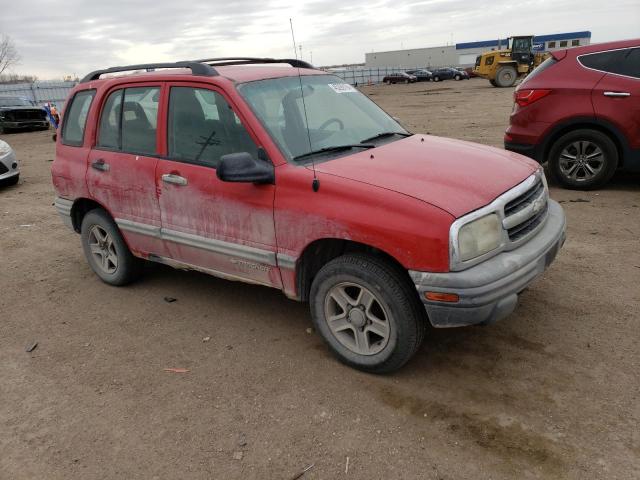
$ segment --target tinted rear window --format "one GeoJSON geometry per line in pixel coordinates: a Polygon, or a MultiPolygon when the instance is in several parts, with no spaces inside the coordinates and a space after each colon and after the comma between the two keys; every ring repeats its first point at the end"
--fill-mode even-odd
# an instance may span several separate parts
{"type": "Polygon", "coordinates": [[[607,71],[613,73],[638,78],[640,78],[640,48],[634,48],[630,49],[627,49],[620,51],[620,55],[609,65],[607,71]]]}
{"type": "Polygon", "coordinates": [[[610,66],[618,62],[621,52],[622,51],[610,51],[591,54],[583,55],[579,57],[579,60],[582,65],[588,68],[603,71],[609,71],[610,66]]]}
{"type": "Polygon", "coordinates": [[[62,138],[62,143],[66,145],[79,146],[83,144],[86,122],[89,109],[95,94],[95,90],[84,90],[76,93],[67,110],[63,119],[62,138]]]}

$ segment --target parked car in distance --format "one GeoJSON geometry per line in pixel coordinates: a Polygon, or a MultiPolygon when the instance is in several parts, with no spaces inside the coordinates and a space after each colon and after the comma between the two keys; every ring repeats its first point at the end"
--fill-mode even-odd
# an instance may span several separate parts
{"type": "Polygon", "coordinates": [[[464,69],[460,68],[456,68],[455,70],[456,70],[462,74],[462,79],[469,79],[470,77],[469,73],[464,69]]]}
{"type": "Polygon", "coordinates": [[[432,77],[432,73],[428,70],[424,69],[419,69],[417,70],[410,70],[406,71],[407,74],[412,75],[416,77],[418,82],[427,81],[431,81],[432,77]]]}
{"type": "Polygon", "coordinates": [[[20,97],[10,96],[0,96],[0,133],[7,132],[13,130],[36,129],[49,129],[49,124],[47,114],[43,108],[39,107],[29,100],[20,97]]]}
{"type": "Polygon", "coordinates": [[[393,73],[388,75],[383,78],[383,83],[389,84],[402,83],[414,83],[418,81],[417,77],[404,72],[393,73]]]}
{"type": "Polygon", "coordinates": [[[578,189],[596,189],[607,183],[616,170],[640,171],[640,39],[596,44],[551,52],[551,56],[522,81],[514,93],[514,106],[504,138],[505,149],[527,155],[541,163],[547,163],[550,174],[554,180],[565,188],[578,189]]]}
{"type": "Polygon", "coordinates": [[[11,185],[15,185],[19,180],[19,169],[15,153],[9,144],[2,140],[0,140],[0,186],[11,185]]]}
{"type": "Polygon", "coordinates": [[[449,79],[460,80],[466,78],[462,72],[454,68],[448,67],[443,68],[439,68],[431,71],[432,73],[432,80],[436,82],[449,79]]]}
{"type": "Polygon", "coordinates": [[[88,264],[103,282],[122,286],[140,276],[143,259],[279,289],[292,299],[309,302],[314,326],[340,361],[369,372],[388,372],[400,368],[420,347],[428,322],[437,327],[489,324],[513,313],[520,293],[552,263],[565,238],[565,216],[559,204],[550,199],[542,168],[534,160],[500,149],[426,135],[411,134],[363,94],[339,78],[298,60],[250,59],[244,58],[115,67],[90,73],[71,91],[62,119],[52,170],[56,209],[68,226],[78,233],[88,264]],[[116,76],[128,70],[148,72],[116,76]],[[285,63],[295,68],[269,65],[285,63]],[[259,69],[244,64],[264,64],[259,69]]]}
{"type": "Polygon", "coordinates": [[[464,68],[464,70],[467,74],[469,78],[476,78],[477,76],[477,75],[474,70],[474,67],[468,67],[464,68]]]}

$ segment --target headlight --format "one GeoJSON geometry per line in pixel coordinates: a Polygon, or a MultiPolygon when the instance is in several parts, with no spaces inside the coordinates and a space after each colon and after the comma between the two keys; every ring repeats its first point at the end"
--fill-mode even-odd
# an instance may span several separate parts
{"type": "Polygon", "coordinates": [[[9,153],[11,151],[11,147],[5,142],[1,140],[0,141],[0,156],[2,156],[9,153]]]}
{"type": "Polygon", "coordinates": [[[499,247],[502,240],[502,227],[497,214],[490,214],[466,224],[461,227],[458,232],[458,254],[459,260],[464,262],[482,255],[491,251],[499,247]]]}

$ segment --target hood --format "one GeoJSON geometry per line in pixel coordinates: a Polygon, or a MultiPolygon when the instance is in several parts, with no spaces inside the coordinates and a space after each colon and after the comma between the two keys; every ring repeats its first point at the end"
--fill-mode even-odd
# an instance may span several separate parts
{"type": "Polygon", "coordinates": [[[456,218],[488,204],[501,194],[523,181],[540,167],[537,163],[521,155],[474,143],[427,135],[416,134],[410,137],[357,153],[316,164],[316,171],[362,182],[411,196],[445,210],[456,218]]]}

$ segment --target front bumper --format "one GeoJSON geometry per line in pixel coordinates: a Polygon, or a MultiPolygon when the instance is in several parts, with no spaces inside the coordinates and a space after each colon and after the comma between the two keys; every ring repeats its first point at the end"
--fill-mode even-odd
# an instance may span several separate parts
{"type": "Polygon", "coordinates": [[[0,156],[0,163],[3,163],[0,167],[0,180],[3,180],[19,175],[19,169],[14,150],[11,150],[3,156],[0,156]]]}
{"type": "Polygon", "coordinates": [[[23,121],[2,121],[1,123],[4,128],[8,129],[17,130],[21,129],[38,128],[48,128],[49,124],[48,120],[25,120],[23,121]]]}
{"type": "Polygon", "coordinates": [[[557,202],[549,199],[549,213],[544,227],[530,240],[516,249],[501,253],[480,264],[459,272],[437,273],[409,271],[425,307],[430,321],[434,327],[453,327],[480,324],[489,324],[502,319],[511,314],[517,305],[518,295],[541,274],[554,260],[565,239],[566,222],[563,210],[557,202]],[[453,303],[430,301],[425,298],[425,292],[453,293],[459,295],[459,302],[453,303]]]}

